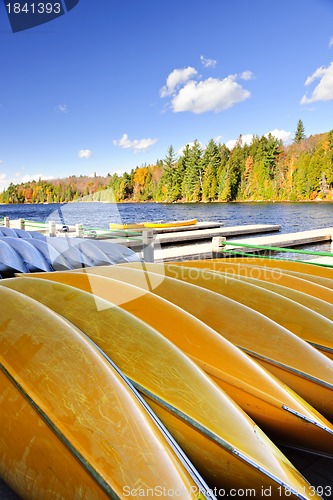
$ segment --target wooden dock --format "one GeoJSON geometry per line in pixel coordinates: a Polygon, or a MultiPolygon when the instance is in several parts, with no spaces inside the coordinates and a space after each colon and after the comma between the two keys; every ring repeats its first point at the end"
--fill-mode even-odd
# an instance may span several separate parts
{"type": "Polygon", "coordinates": [[[189,232],[178,231],[174,232],[166,232],[162,234],[157,234],[155,241],[161,245],[170,244],[175,244],[182,242],[205,240],[210,240],[214,237],[229,237],[247,234],[253,234],[271,232],[280,230],[282,226],[278,225],[257,224],[255,225],[243,225],[231,227],[207,228],[194,229],[189,232]]]}
{"type": "MultiPolygon", "coordinates": [[[[163,232],[157,234],[151,230],[151,237],[153,237],[156,251],[163,245],[163,247],[167,246],[171,251],[171,245],[182,245],[186,244],[186,248],[191,247],[186,243],[191,242],[193,243],[206,240],[211,252],[211,242],[213,237],[221,237],[238,236],[246,234],[255,234],[267,232],[278,231],[282,228],[280,225],[257,224],[255,225],[244,225],[229,227],[216,227],[188,230],[163,232]]],[[[135,251],[139,251],[143,244],[141,234],[131,232],[115,231],[113,238],[106,238],[105,241],[122,244],[135,251]]],[[[178,246],[173,248],[179,248],[178,246]]]]}
{"type": "MultiPolygon", "coordinates": [[[[252,252],[256,250],[255,246],[288,247],[286,248],[326,241],[331,241],[333,232],[333,227],[323,229],[304,231],[301,232],[245,238],[239,241],[243,244],[254,245],[254,247],[245,248],[230,244],[225,247],[227,250],[238,249],[247,253],[252,252]]],[[[156,245],[155,250],[155,262],[196,259],[210,259],[212,256],[212,242],[207,242],[188,245],[182,245],[166,247],[166,248],[156,245]]],[[[220,234],[219,236],[233,237],[243,233],[237,233],[237,227],[233,228],[222,228],[227,231],[232,229],[233,233],[227,234],[220,234]]]]}
{"type": "MultiPolygon", "coordinates": [[[[285,247],[292,247],[332,240],[333,227],[290,233],[260,237],[249,238],[240,240],[242,244],[246,244],[258,246],[285,247]]],[[[226,249],[237,248],[237,246],[227,245],[226,249]]],[[[244,251],[253,251],[257,249],[248,247],[244,251]]]]}

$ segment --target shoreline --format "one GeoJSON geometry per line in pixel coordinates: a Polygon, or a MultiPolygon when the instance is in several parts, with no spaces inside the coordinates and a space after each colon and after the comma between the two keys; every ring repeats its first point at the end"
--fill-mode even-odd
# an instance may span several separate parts
{"type": "Polygon", "coordinates": [[[310,204],[333,203],[333,200],[318,199],[312,200],[265,200],[262,199],[258,200],[244,200],[222,201],[215,200],[211,201],[177,201],[173,202],[161,201],[133,201],[135,200],[113,201],[85,200],[84,201],[76,200],[66,202],[38,203],[0,203],[0,206],[39,205],[39,206],[46,205],[62,205],[80,203],[96,203],[120,205],[129,204],[145,204],[168,205],[184,205],[188,204],[193,205],[200,204],[198,205],[221,204],[238,204],[242,203],[253,204],[281,204],[285,203],[292,204],[298,204],[305,203],[310,204]]]}

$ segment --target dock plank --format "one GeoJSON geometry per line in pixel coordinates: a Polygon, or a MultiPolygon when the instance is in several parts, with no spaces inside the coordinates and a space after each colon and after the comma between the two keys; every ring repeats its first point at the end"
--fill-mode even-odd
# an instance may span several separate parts
{"type": "MultiPolygon", "coordinates": [[[[213,237],[218,236],[226,237],[231,236],[235,236],[247,234],[256,234],[266,232],[280,231],[281,225],[257,224],[255,225],[243,225],[228,227],[195,230],[188,232],[177,232],[161,234],[156,234],[154,240],[157,248],[164,244],[173,245],[182,244],[191,241],[193,242],[203,240],[209,240],[208,246],[211,252],[211,241],[213,237]]],[[[123,232],[115,232],[115,237],[111,239],[105,238],[104,240],[109,242],[122,244],[136,251],[138,249],[142,246],[142,242],[141,235],[136,233],[135,237],[129,233],[126,237],[123,232]]]]}
{"type": "MultiPolygon", "coordinates": [[[[280,234],[261,237],[254,237],[242,239],[240,243],[258,246],[287,247],[287,248],[297,246],[326,241],[331,241],[333,232],[333,227],[311,230],[297,232],[280,234]]],[[[229,250],[232,248],[240,248],[231,244],[225,247],[229,250]]],[[[246,252],[256,250],[256,248],[250,248],[246,247],[246,252]]]]}
{"type": "MultiPolygon", "coordinates": [[[[292,233],[287,233],[275,235],[269,235],[257,237],[243,238],[241,243],[263,246],[286,247],[292,247],[312,243],[331,240],[333,232],[333,227],[321,229],[292,233]]],[[[156,248],[155,253],[155,262],[194,259],[211,259],[212,243],[209,242],[187,245],[172,246],[165,248],[156,248]]],[[[247,252],[255,251],[256,247],[243,249],[231,243],[225,247],[227,250],[236,249],[241,249],[247,252]]],[[[234,234],[225,235],[233,237],[238,235],[235,230],[234,234]]],[[[229,228],[223,228],[226,230],[229,228]]]]}
{"type": "Polygon", "coordinates": [[[214,237],[223,237],[247,234],[253,234],[267,232],[279,231],[282,227],[279,225],[255,224],[257,225],[244,225],[229,227],[225,227],[213,229],[212,228],[193,230],[189,233],[179,232],[160,234],[156,235],[156,242],[163,244],[169,244],[187,241],[208,240],[214,237]]]}

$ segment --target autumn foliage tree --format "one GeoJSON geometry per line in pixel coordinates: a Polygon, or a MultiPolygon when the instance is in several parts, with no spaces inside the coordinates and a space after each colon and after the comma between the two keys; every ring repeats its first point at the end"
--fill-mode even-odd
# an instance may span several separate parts
{"type": "MultiPolygon", "coordinates": [[[[312,136],[293,141],[290,145],[285,145],[271,134],[262,137],[254,136],[250,145],[243,143],[241,135],[234,148],[230,149],[224,144],[217,144],[212,138],[205,148],[197,140],[191,145],[186,145],[178,157],[171,145],[164,159],[153,164],[137,166],[129,173],[100,176],[72,176],[65,179],[41,180],[16,185],[11,184],[0,195],[0,203],[54,203],[76,201],[110,201],[120,202],[129,201],[194,202],[259,200],[274,201],[333,200],[333,129],[327,133],[312,136]]],[[[302,127],[298,126],[300,138],[303,134],[302,127]]]]}

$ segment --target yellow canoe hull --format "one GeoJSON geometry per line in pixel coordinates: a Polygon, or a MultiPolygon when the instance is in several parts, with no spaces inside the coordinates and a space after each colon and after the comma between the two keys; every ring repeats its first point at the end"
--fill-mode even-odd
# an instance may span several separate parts
{"type": "Polygon", "coordinates": [[[194,225],[197,223],[197,219],[191,219],[189,220],[178,221],[166,222],[145,222],[144,225],[145,228],[166,228],[181,227],[194,225]]]}
{"type": "Polygon", "coordinates": [[[227,396],[193,363],[171,343],[155,331],[133,316],[108,302],[69,286],[40,279],[26,278],[9,280],[5,283],[33,296],[56,311],[83,331],[113,360],[136,385],[164,423],[175,436],[192,461],[213,487],[227,488],[239,488],[251,485],[258,493],[263,487],[272,488],[273,496],[278,497],[280,485],[288,485],[298,491],[305,491],[305,497],[311,493],[308,485],[301,476],[244,412],[227,396]],[[237,454],[239,449],[243,459],[237,454]]]}
{"type": "MultiPolygon", "coordinates": [[[[148,291],[143,292],[135,286],[97,275],[82,273],[52,273],[38,276],[76,287],[116,304],[154,328],[176,345],[194,361],[235,401],[242,407],[268,435],[281,442],[326,453],[332,453],[332,444],[326,434],[316,426],[309,426],[307,421],[284,409],[284,407],[290,408],[321,426],[333,428],[328,422],[296,394],[243,352],[195,317],[166,300],[148,291]]],[[[21,286],[20,290],[27,290],[21,286]]]]}
{"type": "MultiPolygon", "coordinates": [[[[232,261],[239,264],[249,264],[255,266],[273,268],[302,273],[333,280],[333,269],[326,267],[313,264],[309,262],[292,261],[288,260],[282,260],[271,258],[262,258],[252,256],[254,257],[233,257],[232,261]]],[[[218,259],[224,262],[230,261],[230,259],[218,259]]]]}
{"type": "MultiPolygon", "coordinates": [[[[310,295],[316,298],[326,301],[331,304],[333,303],[333,291],[332,289],[309,280],[309,276],[303,273],[291,274],[278,267],[274,268],[270,268],[262,266],[253,266],[249,264],[236,263],[233,259],[228,259],[225,261],[221,259],[212,260],[208,261],[192,261],[193,264],[188,264],[197,267],[207,267],[207,262],[209,268],[229,274],[234,274],[246,277],[255,278],[260,280],[274,283],[294,289],[310,295]]],[[[183,263],[176,263],[174,264],[186,265],[187,261],[183,263]]],[[[318,279],[323,279],[319,277],[318,279]]]]}
{"type": "Polygon", "coordinates": [[[333,382],[333,362],[307,343],[276,323],[257,312],[243,305],[209,290],[165,276],[159,282],[156,273],[148,272],[122,265],[90,268],[89,273],[109,277],[147,289],[150,283],[156,282],[157,286],[151,291],[177,305],[196,317],[237,346],[241,348],[306,400],[329,420],[333,418],[333,402],[332,398],[333,382]],[[237,320],[237,328],[234,327],[237,320]]]}
{"type": "Polygon", "coordinates": [[[193,260],[193,263],[188,262],[181,265],[167,264],[146,264],[147,270],[160,273],[201,287],[220,294],[238,302],[266,316],[319,349],[333,360],[333,306],[325,301],[299,291],[273,283],[219,271],[219,263],[207,261],[201,261],[198,266],[193,260]],[[290,290],[289,297],[277,293],[282,290],[290,290]],[[262,283],[270,284],[263,288],[262,283]],[[298,297],[304,304],[296,301],[298,297]],[[312,304],[318,311],[311,309],[312,304]]]}
{"type": "MultiPolygon", "coordinates": [[[[312,269],[313,267],[317,268],[318,266],[302,263],[291,262],[291,265],[279,265],[279,261],[270,260],[264,265],[257,262],[261,259],[256,259],[255,263],[251,263],[250,258],[247,262],[238,261],[238,259],[212,259],[212,262],[236,263],[239,265],[250,266],[252,269],[259,268],[269,271],[277,271],[284,274],[285,276],[289,276],[301,279],[327,288],[332,291],[333,287],[333,281],[329,273],[325,273],[312,269]]],[[[331,269],[327,270],[331,272],[331,269]]]]}
{"type": "Polygon", "coordinates": [[[109,227],[112,231],[112,229],[121,230],[136,230],[134,229],[142,230],[144,227],[144,223],[132,223],[126,224],[114,223],[110,223],[109,227]]]}
{"type": "Polygon", "coordinates": [[[109,498],[113,495],[123,498],[125,488],[155,488],[162,484],[171,488],[181,488],[186,498],[196,498],[191,489],[195,484],[183,468],[159,430],[120,376],[105,359],[101,353],[73,326],[39,303],[22,294],[0,286],[0,315],[1,319],[0,338],[0,475],[21,498],[109,498]]]}

